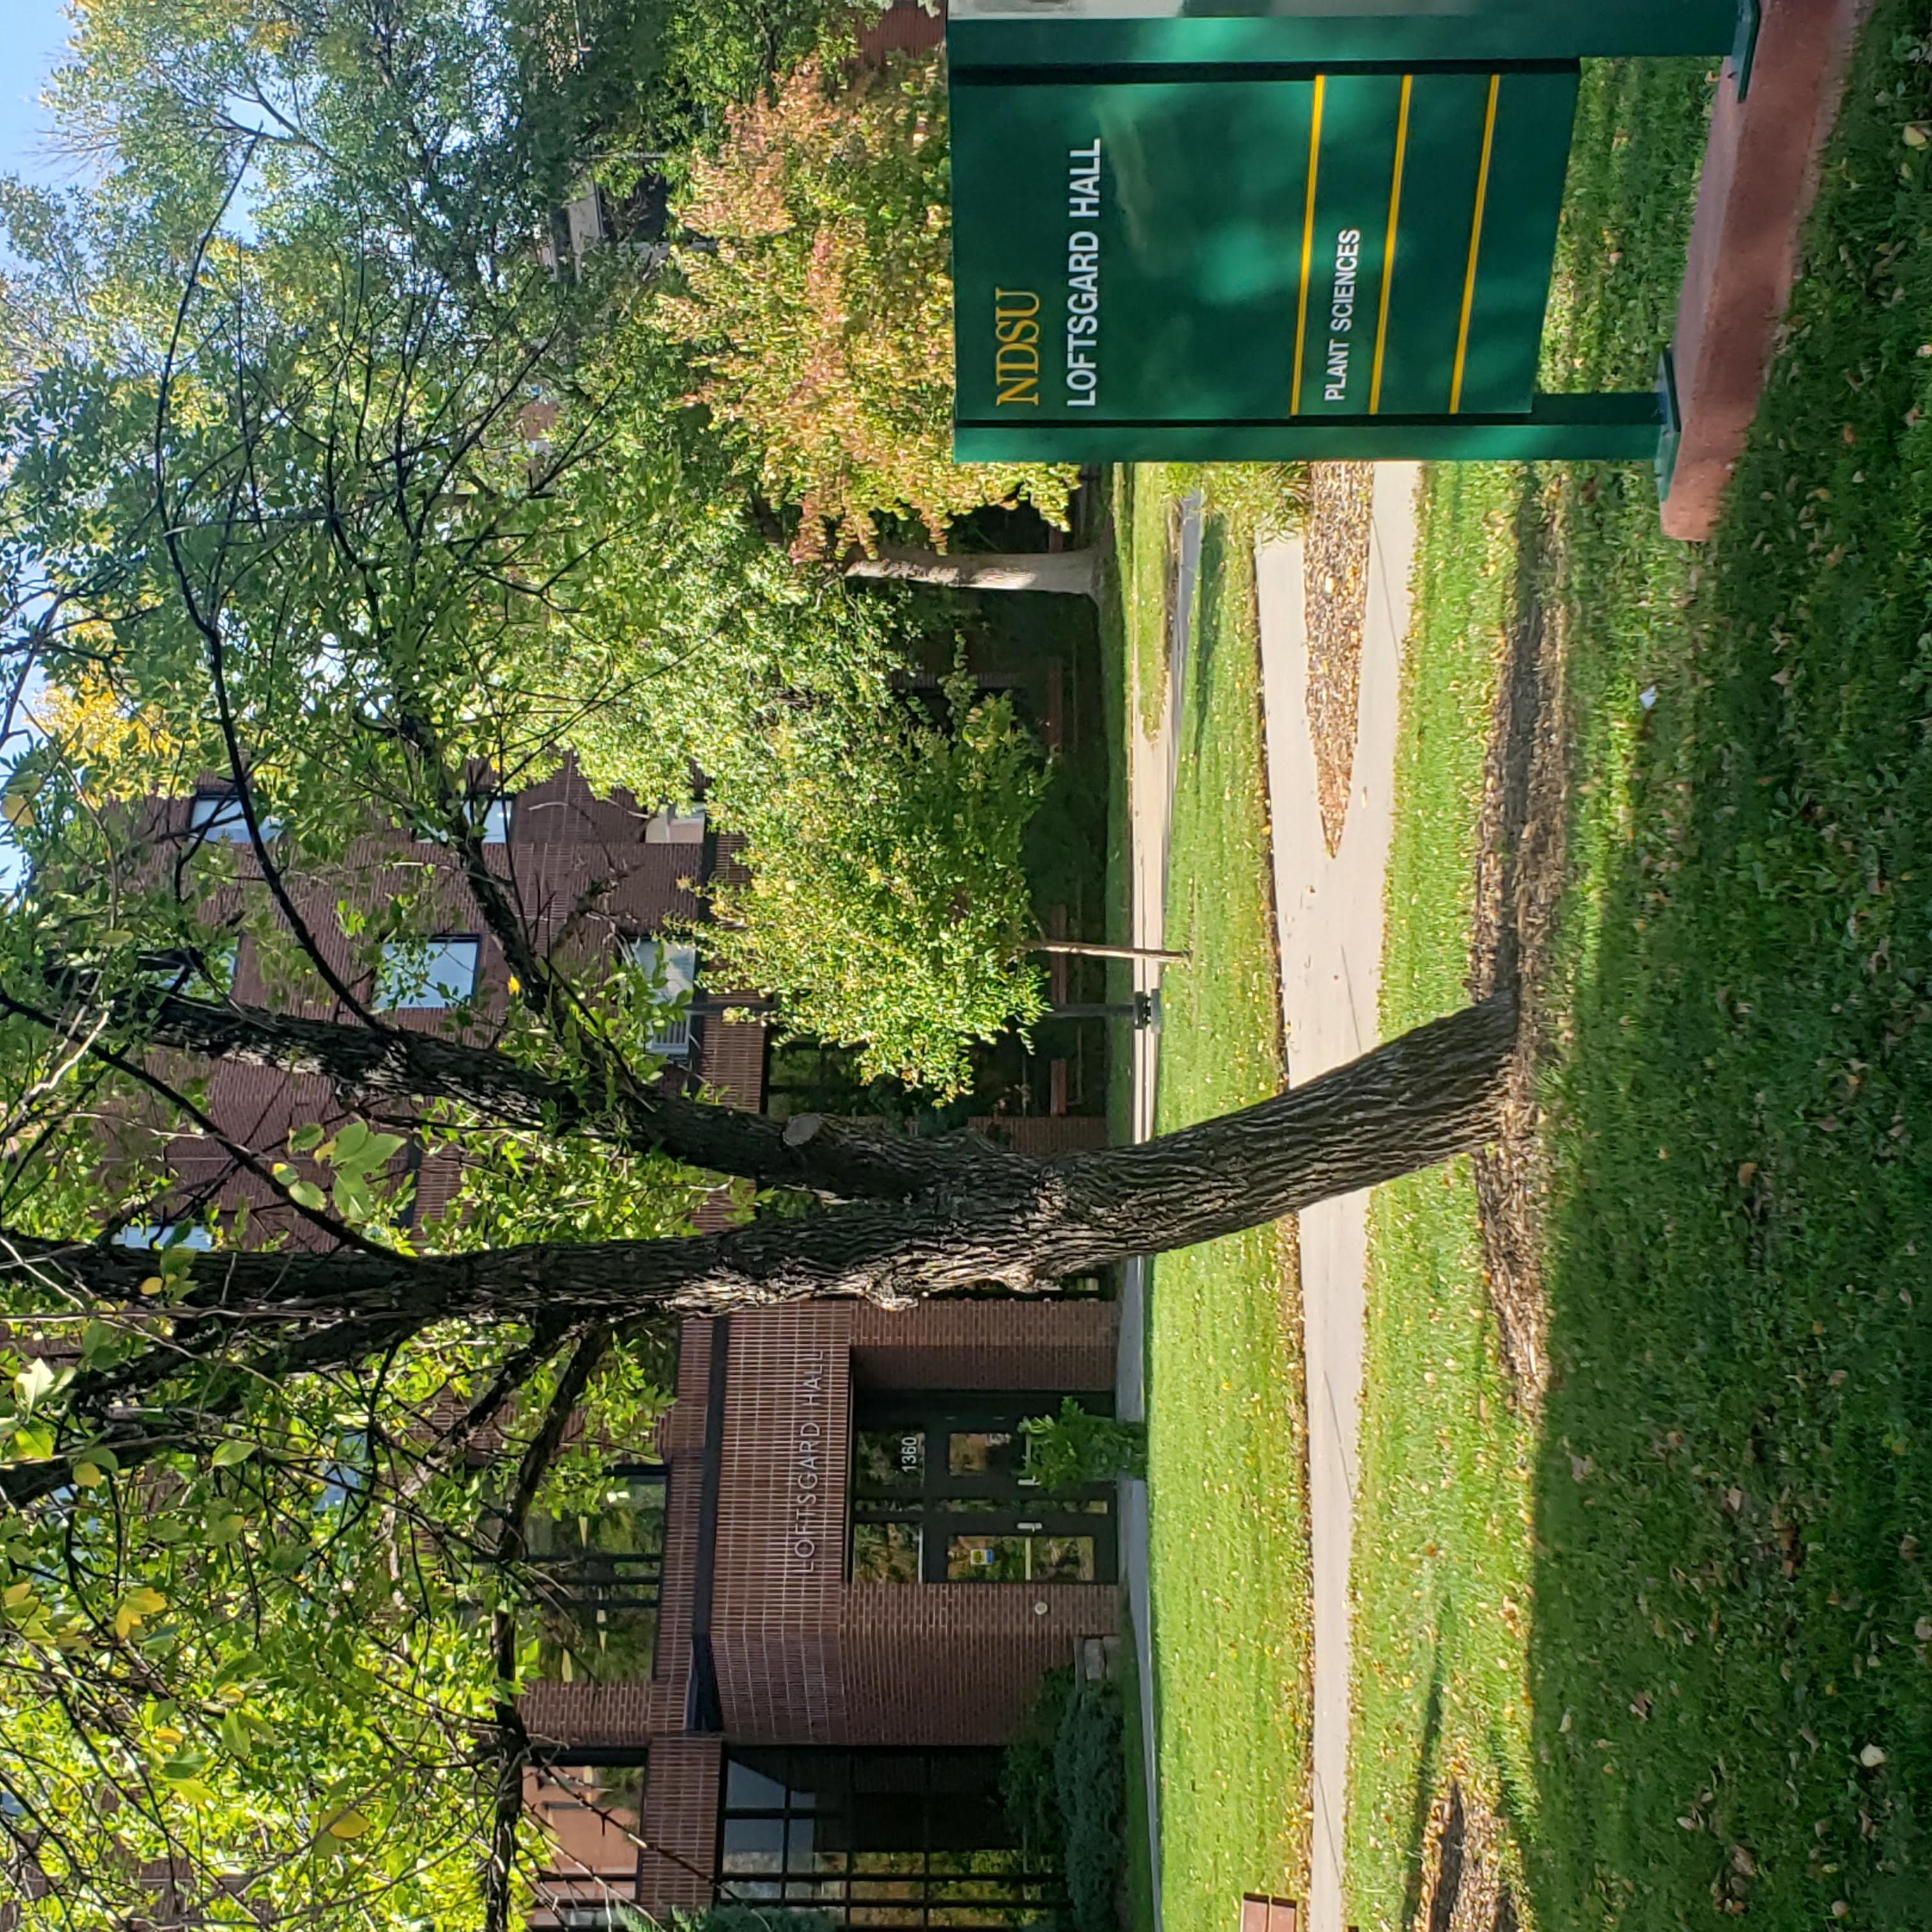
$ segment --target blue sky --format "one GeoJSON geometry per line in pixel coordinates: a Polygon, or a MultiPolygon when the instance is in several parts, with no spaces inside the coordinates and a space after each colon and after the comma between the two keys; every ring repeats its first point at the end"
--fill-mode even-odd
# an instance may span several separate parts
{"type": "MultiPolygon", "coordinates": [[[[71,166],[54,160],[44,151],[46,124],[36,98],[66,39],[68,29],[62,0],[0,0],[0,171],[57,185],[71,178],[71,166]]],[[[18,854],[0,842],[0,890],[16,884],[20,871],[18,854]]],[[[0,749],[0,776],[21,747],[18,738],[0,749]]]]}
{"type": "Polygon", "coordinates": [[[68,170],[50,160],[40,146],[45,129],[35,99],[67,37],[67,24],[62,0],[0,0],[0,172],[11,172],[38,179],[64,182],[68,170]]]}

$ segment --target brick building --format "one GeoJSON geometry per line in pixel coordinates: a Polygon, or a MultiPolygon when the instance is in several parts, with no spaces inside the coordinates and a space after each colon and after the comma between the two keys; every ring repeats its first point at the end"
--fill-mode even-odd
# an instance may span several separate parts
{"type": "MultiPolygon", "coordinates": [[[[579,1932],[716,1900],[808,1904],[855,1927],[1016,1928],[1040,1919],[1054,1881],[1025,1867],[998,1801],[999,1756],[1045,1671],[1117,1628],[1114,1499],[1108,1486],[1049,1501],[1024,1481],[1020,1423],[1072,1394],[1105,1408],[1114,1383],[1116,1308],[1093,1292],[1049,1303],[955,1300],[904,1312],[823,1304],[685,1324],[673,1406],[651,1440],[615,1456],[600,1516],[530,1526],[532,1553],[552,1568],[555,1597],[525,1718],[542,1760],[526,1791],[547,1868],[535,1926],[579,1932]]],[[[488,807],[491,860],[514,890],[540,946],[659,946],[670,977],[692,983],[696,962],[661,934],[700,910],[694,888],[732,860],[702,821],[598,798],[570,770],[488,807]]],[[[435,845],[388,838],[352,847],[330,879],[297,889],[305,918],[348,968],[337,902],[371,914],[401,890],[447,905],[446,927],[370,990],[400,1024],[440,1027],[466,998],[484,1031],[505,1003],[506,970],[435,845]]],[[[746,1106],[763,1102],[766,1030],[710,1011],[698,985],[695,1016],[670,1030],[670,1072],[746,1106]]],[[[208,1102],[218,1122],[260,1147],[334,1109],[323,1085],[249,1066],[214,1068],[208,1102]]],[[[162,843],[234,837],[240,829],[223,787],[160,807],[162,843]]],[[[1007,1138],[1046,1154],[1099,1138],[1103,1121],[1059,1112],[1000,1120],[1007,1138]]],[[[215,1151],[190,1138],[172,1149],[184,1204],[236,1186],[215,1151]]],[[[235,968],[236,994],[245,1003],[287,1004],[245,940],[235,968]]],[[[452,1184],[431,1157],[418,1173],[418,1213],[434,1213],[452,1184]]]]}
{"type": "Polygon", "coordinates": [[[1103,1404],[1112,1384],[1116,1310],[1111,1301],[1086,1297],[1048,1304],[954,1301],[899,1313],[865,1306],[814,1305],[686,1324],[675,1406],[658,1432],[662,1462],[612,1486],[613,1519],[574,1539],[584,1582],[573,1630],[546,1647],[560,1667],[526,1698],[526,1720],[548,1762],[530,1780],[530,1809],[550,1838],[541,1927],[586,1928],[620,1923],[619,1904],[656,1911],[730,1900],[810,1906],[856,1927],[1017,1928],[1040,1918],[1052,1879],[1025,1868],[998,1802],[999,1758],[1044,1670],[1072,1660],[1082,1640],[1113,1634],[1118,1616],[1114,1502],[1106,1487],[1048,1503],[1021,1480],[1018,1422],[1076,1392],[1103,1404]]]}

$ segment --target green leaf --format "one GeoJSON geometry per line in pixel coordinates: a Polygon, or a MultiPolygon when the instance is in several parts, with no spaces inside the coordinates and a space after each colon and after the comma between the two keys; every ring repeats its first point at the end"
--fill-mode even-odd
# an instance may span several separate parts
{"type": "Polygon", "coordinates": [[[290,1198],[298,1205],[316,1212],[323,1210],[326,1204],[326,1198],[320,1187],[314,1183],[305,1180],[298,1180],[289,1184],[287,1190],[290,1198]]]}
{"type": "Polygon", "coordinates": [[[331,1194],[336,1211],[341,1218],[351,1222],[362,1222],[370,1219],[376,1204],[372,1192],[362,1180],[350,1174],[338,1175],[331,1194]]]}
{"type": "Polygon", "coordinates": [[[42,1358],[32,1360],[14,1377],[14,1388],[22,1410],[30,1412],[42,1397],[52,1390],[56,1378],[55,1370],[42,1358]]]}
{"type": "Polygon", "coordinates": [[[230,1438],[217,1444],[211,1459],[212,1465],[216,1468],[230,1468],[245,1462],[255,1454],[257,1445],[251,1442],[230,1438]]]}
{"type": "Polygon", "coordinates": [[[370,1130],[364,1123],[351,1120],[338,1130],[334,1139],[333,1162],[338,1168],[359,1165],[358,1156],[370,1136],[370,1130]]]}
{"type": "Polygon", "coordinates": [[[54,1430],[47,1425],[38,1424],[17,1428],[13,1438],[13,1458],[20,1461],[42,1461],[52,1460],[55,1453],[54,1430]]]}
{"type": "Polygon", "coordinates": [[[318,1124],[309,1124],[290,1133],[288,1144],[292,1152],[298,1154],[312,1152],[320,1145],[326,1136],[323,1127],[318,1124]]]}
{"type": "Polygon", "coordinates": [[[82,1328],[80,1345],[82,1366],[91,1370],[112,1354],[120,1338],[118,1331],[110,1324],[97,1320],[89,1320],[82,1328]]]}

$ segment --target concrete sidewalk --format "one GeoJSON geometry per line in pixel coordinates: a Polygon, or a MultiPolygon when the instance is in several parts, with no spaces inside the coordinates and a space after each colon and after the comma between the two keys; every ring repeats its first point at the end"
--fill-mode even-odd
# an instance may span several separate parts
{"type": "MultiPolygon", "coordinates": [[[[1407,632],[1418,465],[1382,464],[1376,476],[1352,787],[1341,844],[1331,859],[1323,839],[1306,703],[1306,661],[1301,544],[1296,540],[1264,545],[1256,556],[1274,879],[1291,1083],[1300,1084],[1376,1044],[1385,872],[1390,835],[1401,644],[1407,632]]],[[[1302,1295],[1306,1368],[1313,1592],[1313,1841],[1309,1932],[1343,1932],[1346,1913],[1342,1853],[1350,1716],[1350,1551],[1357,1474],[1367,1196],[1359,1194],[1322,1203],[1300,1216],[1302,1295]]]]}

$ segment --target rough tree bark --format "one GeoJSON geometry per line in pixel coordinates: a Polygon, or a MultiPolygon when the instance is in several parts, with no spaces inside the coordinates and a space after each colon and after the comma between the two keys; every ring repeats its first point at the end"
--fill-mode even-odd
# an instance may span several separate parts
{"type": "MultiPolygon", "coordinates": [[[[802,1217],[767,1218],[712,1235],[640,1242],[548,1243],[442,1257],[405,1258],[362,1253],[220,1252],[196,1258],[188,1307],[206,1322],[242,1317],[258,1332],[265,1316],[306,1327],[399,1319],[417,1324],[460,1316],[532,1319],[568,1305],[577,1320],[622,1321],[660,1311],[704,1315],[817,1298],[860,1298],[899,1306],[938,1293],[992,1286],[1028,1295],[1118,1262],[1214,1239],[1438,1162],[1480,1143],[1492,1129],[1499,1076],[1514,1040],[1513,1008],[1501,997],[1410,1033],[1312,1082],[1253,1106],[1137,1145],[1076,1153],[1044,1162],[986,1147],[942,1180],[905,1202],[850,1203],[802,1217]]],[[[152,1258],[122,1247],[68,1247],[16,1235],[10,1244],[22,1261],[56,1266],[98,1294],[132,1299],[152,1258]]]]}
{"type": "MultiPolygon", "coordinates": [[[[94,1417],[124,1460],[168,1445],[178,1424],[151,1406],[153,1390],[191,1360],[234,1364],[236,1376],[274,1378],[357,1363],[432,1324],[456,1319],[622,1324],[656,1315],[713,1314],[818,1298],[858,1298],[899,1307],[936,1294],[996,1288],[1017,1294],[1051,1294],[1059,1282],[1126,1260],[1210,1240],[1443,1160],[1489,1138],[1515,1032],[1513,1003],[1502,994],[1393,1041],[1301,1088],[1148,1142],[1037,1161],[981,1143],[954,1144],[955,1166],[908,1198],[849,1202],[803,1217],[766,1218],[715,1234],[661,1240],[530,1244],[455,1256],[414,1257],[369,1252],[218,1252],[194,1257],[169,1342],[113,1370],[80,1377],[68,1391],[70,1414],[94,1417]]],[[[60,1244],[0,1229],[0,1265],[52,1274],[88,1296],[137,1307],[152,1256],[108,1244],[60,1244]]],[[[0,1495],[17,1506],[69,1480],[63,1460],[0,1470],[0,1495]]],[[[806,1120],[803,1144],[835,1127],[806,1120]]],[[[200,1395],[202,1424],[220,1403],[200,1395]]]]}
{"type": "Polygon", "coordinates": [[[1036,554],[948,554],[886,545],[876,556],[860,556],[848,564],[844,573],[848,578],[925,583],[970,590],[1024,590],[1091,596],[1097,595],[1098,551],[1089,548],[1036,554]]]}
{"type": "Polygon", "coordinates": [[[497,1126],[537,1131],[601,1132],[640,1150],[658,1151],[699,1168],[740,1177],[764,1186],[799,1186],[850,1198],[906,1198],[1001,1155],[984,1141],[922,1141],[871,1136],[827,1120],[807,1137],[778,1120],[636,1083],[611,1093],[594,1109],[570,1086],[491,1050],[432,1034],[386,1026],[373,1028],[286,1016],[268,1010],[169,997],[152,1007],[127,1012],[150,1046],[326,1079],[348,1105],[374,1110],[440,1097],[460,1103],[497,1126]]]}

